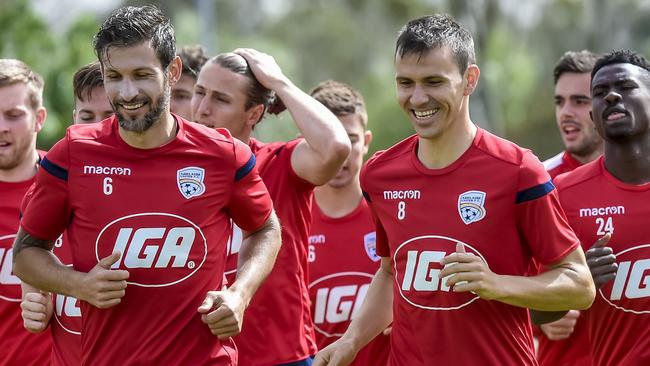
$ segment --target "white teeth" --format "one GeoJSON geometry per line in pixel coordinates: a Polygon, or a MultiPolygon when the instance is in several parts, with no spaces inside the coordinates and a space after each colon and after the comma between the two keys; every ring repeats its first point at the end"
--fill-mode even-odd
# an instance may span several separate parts
{"type": "Polygon", "coordinates": [[[143,106],[145,104],[143,103],[139,103],[137,104],[122,104],[123,107],[128,110],[134,110],[139,108],[143,106]]]}
{"type": "Polygon", "coordinates": [[[438,110],[437,108],[431,110],[421,111],[413,110],[414,114],[417,118],[422,119],[430,117],[435,114],[438,110]]]}

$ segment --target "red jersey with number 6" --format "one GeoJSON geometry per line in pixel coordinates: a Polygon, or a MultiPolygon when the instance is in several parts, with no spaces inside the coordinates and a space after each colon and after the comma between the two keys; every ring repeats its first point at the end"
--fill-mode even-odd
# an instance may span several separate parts
{"type": "Polygon", "coordinates": [[[438,274],[442,268],[438,261],[455,250],[458,243],[462,244],[466,252],[476,255],[497,275],[526,276],[534,259],[544,264],[557,262],[580,245],[568,224],[558,201],[556,191],[541,163],[532,153],[479,128],[471,146],[453,163],[443,169],[428,169],[417,158],[418,136],[413,136],[370,159],[362,171],[361,184],[377,219],[377,253],[382,256],[390,256],[394,275],[393,290],[394,294],[390,365],[536,365],[531,327],[528,310],[496,301],[487,301],[470,292],[454,292],[438,274]]]}
{"type": "MultiPolygon", "coordinates": [[[[376,237],[372,216],[366,202],[362,199],[356,209],[344,217],[332,218],[323,213],[315,201],[312,208],[312,223],[309,239],[309,264],[310,282],[309,289],[318,349],[323,349],[343,335],[362,303],[371,281],[378,269],[380,258],[376,252],[376,237]]],[[[359,352],[351,365],[358,366],[380,366],[386,364],[390,348],[388,336],[379,335],[359,352]]]]}
{"type": "Polygon", "coordinates": [[[65,229],[75,269],[86,273],[101,259],[118,250],[123,255],[111,268],[129,270],[128,286],[120,304],[108,309],[98,309],[82,301],[82,365],[145,364],[186,365],[236,365],[236,352],[232,340],[221,341],[212,334],[197,311],[207,292],[221,289],[225,264],[226,242],[231,230],[231,219],[245,230],[255,230],[266,222],[272,211],[272,202],[255,166],[255,159],[248,146],[231,137],[227,131],[210,129],[175,116],[178,126],[177,136],[165,145],[151,149],[133,148],[120,138],[116,117],[95,124],[70,126],[65,137],[53,147],[42,161],[33,196],[24,213],[21,226],[31,236],[54,241],[65,229]]]}

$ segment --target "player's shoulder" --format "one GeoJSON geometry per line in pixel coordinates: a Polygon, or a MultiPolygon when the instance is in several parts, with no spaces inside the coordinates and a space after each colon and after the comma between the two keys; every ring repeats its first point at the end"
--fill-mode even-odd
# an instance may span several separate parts
{"type": "Polygon", "coordinates": [[[554,179],[554,183],[559,191],[564,191],[570,189],[577,188],[600,176],[602,171],[601,167],[602,161],[602,157],[601,157],[593,161],[585,164],[567,173],[561,174],[554,179]]]}
{"type": "Polygon", "coordinates": [[[496,159],[511,165],[520,166],[527,163],[526,161],[531,155],[534,156],[530,150],[522,147],[513,142],[501,137],[495,135],[486,130],[479,128],[476,134],[480,134],[477,139],[474,146],[479,150],[488,155],[496,159]]]}
{"type": "Polygon", "coordinates": [[[103,137],[111,134],[113,129],[113,123],[117,123],[115,115],[100,122],[85,124],[73,124],[67,128],[66,136],[67,140],[72,141],[95,140],[101,139],[103,137]]]}
{"type": "Polygon", "coordinates": [[[403,159],[413,153],[415,153],[415,146],[418,140],[418,135],[411,135],[387,149],[375,152],[371,158],[365,163],[365,169],[368,170],[382,166],[396,164],[403,165],[403,159]]]}
{"type": "Polygon", "coordinates": [[[235,139],[227,129],[223,128],[213,128],[205,126],[195,122],[191,122],[178,117],[178,123],[182,126],[184,134],[184,138],[190,142],[198,144],[214,144],[228,146],[233,146],[235,139]]]}

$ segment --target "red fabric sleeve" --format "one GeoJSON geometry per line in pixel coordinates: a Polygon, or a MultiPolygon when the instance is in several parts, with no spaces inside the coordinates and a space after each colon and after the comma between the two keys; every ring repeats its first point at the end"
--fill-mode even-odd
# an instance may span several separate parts
{"type": "Polygon", "coordinates": [[[55,240],[67,227],[71,213],[68,198],[67,172],[69,168],[68,147],[67,140],[63,139],[58,142],[46,155],[41,161],[41,165],[37,173],[35,182],[29,193],[30,197],[23,202],[23,215],[21,223],[21,227],[32,236],[44,240],[55,240]]]}
{"type": "Polygon", "coordinates": [[[579,245],[579,241],[570,226],[563,210],[560,205],[556,190],[543,166],[533,154],[529,152],[524,156],[520,169],[516,211],[517,224],[520,235],[527,244],[534,258],[538,264],[547,265],[558,261],[574,250],[579,245]]]}
{"type": "Polygon", "coordinates": [[[236,164],[237,168],[232,192],[227,207],[232,219],[242,230],[249,231],[253,231],[259,228],[267,221],[271,214],[273,207],[272,201],[270,195],[259,174],[255,162],[255,157],[248,146],[237,139],[233,139],[236,164]]]}

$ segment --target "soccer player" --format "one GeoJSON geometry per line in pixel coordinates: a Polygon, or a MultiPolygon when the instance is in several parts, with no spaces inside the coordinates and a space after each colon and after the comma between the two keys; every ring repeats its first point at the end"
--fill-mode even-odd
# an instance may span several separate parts
{"type": "MultiPolygon", "coordinates": [[[[591,71],[598,56],[584,49],[578,52],[570,51],[565,53],[554,68],[556,119],[566,150],[543,163],[552,178],[576,168],[595,159],[602,154],[603,141],[598,134],[589,114],[591,110],[591,71]]],[[[591,361],[586,324],[579,310],[571,310],[562,319],[545,324],[540,325],[541,332],[538,336],[539,344],[537,358],[541,366],[591,366],[591,361]]]]}
{"type": "Polygon", "coordinates": [[[604,156],[557,179],[560,201],[574,230],[587,250],[587,258],[596,286],[600,288],[593,305],[586,313],[593,364],[601,366],[628,365],[650,365],[650,296],[647,273],[650,260],[650,230],[646,227],[650,209],[647,203],[650,197],[650,64],[642,55],[626,50],[612,52],[598,59],[591,74],[592,117],[598,132],[604,140],[604,156]]]}
{"type": "MultiPolygon", "coordinates": [[[[207,62],[201,70],[195,88],[192,102],[193,118],[199,123],[212,127],[227,127],[233,136],[248,144],[256,156],[261,176],[269,190],[282,225],[282,245],[276,266],[250,305],[241,335],[236,338],[242,365],[275,365],[289,363],[293,365],[308,365],[316,351],[308,290],[308,232],[311,220],[311,204],[314,187],[325,183],[335,176],[349,154],[350,142],[345,130],[334,114],[296,86],[286,77],[271,56],[251,49],[239,49],[232,53],[220,54],[207,62]],[[278,113],[280,102],[271,103],[274,95],[286,105],[303,137],[287,142],[263,143],[251,137],[254,126],[261,120],[267,110],[278,113]]],[[[231,271],[237,267],[238,241],[233,239],[227,266],[231,271]]]]}
{"type": "MultiPolygon", "coordinates": [[[[81,312],[78,300],[72,297],[56,294],[51,297],[26,284],[23,284],[23,300],[21,304],[24,325],[27,330],[34,333],[43,332],[51,323],[52,345],[52,365],[81,365],[81,312]],[[54,315],[55,321],[50,321],[54,315]]],[[[103,86],[100,63],[95,61],[80,68],[73,77],[73,89],[75,97],[75,107],[73,113],[73,123],[79,124],[99,122],[113,115],[113,111],[103,86]]],[[[64,265],[72,266],[72,255],[64,234],[55,241],[53,252],[64,265]]]]}
{"type": "MultiPolygon", "coordinates": [[[[326,184],[315,188],[312,210],[312,223],[309,240],[309,271],[310,283],[309,290],[315,329],[317,347],[321,349],[332,343],[344,333],[362,302],[373,275],[378,271],[380,257],[376,254],[374,225],[370,211],[363,197],[359,181],[359,173],[372,138],[371,131],[367,130],[368,119],[364,100],[360,93],[345,84],[333,80],[318,84],[310,94],[336,115],[347,132],[351,143],[350,155],[335,177],[326,184]]],[[[380,334],[358,353],[354,365],[376,366],[386,364],[389,351],[389,336],[380,334]]]]}
{"type": "Polygon", "coordinates": [[[208,129],[174,116],[169,111],[170,86],[181,77],[181,61],[175,54],[174,30],[165,15],[153,6],[119,8],[106,19],[94,39],[95,51],[101,63],[105,89],[116,116],[99,123],[71,126],[64,137],[44,157],[14,245],[14,270],[22,280],[43,290],[74,297],[82,301],[82,365],[142,364],[187,365],[233,365],[237,363],[235,345],[230,337],[239,332],[245,308],[272,266],[279,247],[280,229],[273,212],[270,197],[257,172],[254,156],[246,145],[231,137],[227,131],[208,129]],[[231,219],[250,234],[242,245],[237,280],[226,290],[222,290],[227,238],[231,231],[231,219]],[[65,229],[73,258],[74,269],[61,264],[51,253],[55,240],[65,229]]]}
{"type": "Polygon", "coordinates": [[[602,154],[603,142],[597,132],[589,115],[591,108],[590,85],[590,73],[597,58],[592,52],[585,50],[577,52],[573,51],[566,52],[560,59],[553,72],[555,85],[555,102],[556,120],[565,149],[564,151],[545,161],[544,165],[553,179],[560,174],[570,171],[583,164],[592,161],[602,154]]]}
{"type": "Polygon", "coordinates": [[[51,355],[51,341],[49,332],[38,334],[31,334],[24,329],[21,314],[21,291],[20,280],[12,273],[13,243],[19,226],[20,206],[23,197],[33,182],[39,166],[39,153],[36,149],[36,136],[44,125],[46,114],[42,99],[43,87],[43,79],[22,61],[10,59],[0,59],[0,198],[0,265],[0,360],[0,365],[47,365],[51,355]]]}
{"type": "Polygon", "coordinates": [[[202,66],[204,65],[208,58],[203,47],[199,45],[183,46],[177,53],[182,62],[182,72],[181,77],[178,82],[173,85],[171,95],[170,108],[172,112],[188,120],[191,120],[191,101],[195,84],[197,79],[198,74],[202,66]]]}
{"type": "Polygon", "coordinates": [[[593,302],[595,290],[579,242],[567,223],[548,175],[534,154],[473,125],[469,113],[469,97],[476,88],[480,72],[476,65],[471,34],[447,15],[432,15],[410,21],[400,32],[395,51],[395,74],[399,104],[408,117],[417,134],[372,157],[361,171],[361,186],[376,218],[377,252],[382,258],[380,269],[374,277],[363,304],[344,335],[317,355],[314,365],[346,365],[353,359],[358,350],[392,322],[390,365],[536,365],[531,327],[526,307],[538,310],[585,309],[593,302]],[[533,259],[549,266],[549,270],[537,276],[526,277],[533,259]]]}
{"type": "Polygon", "coordinates": [[[107,118],[114,114],[103,86],[103,82],[100,63],[95,61],[80,68],[75,74],[73,78],[73,89],[75,97],[74,102],[73,120],[75,124],[90,123],[98,122],[107,118]]]}

